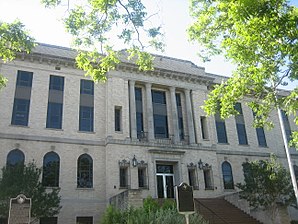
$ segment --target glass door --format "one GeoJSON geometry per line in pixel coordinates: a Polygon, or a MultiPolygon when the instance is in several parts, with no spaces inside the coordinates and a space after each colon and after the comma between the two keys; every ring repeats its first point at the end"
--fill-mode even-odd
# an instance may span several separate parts
{"type": "Polygon", "coordinates": [[[174,198],[174,181],[173,166],[171,165],[159,165],[158,163],[157,168],[157,190],[158,198],[174,198]]]}

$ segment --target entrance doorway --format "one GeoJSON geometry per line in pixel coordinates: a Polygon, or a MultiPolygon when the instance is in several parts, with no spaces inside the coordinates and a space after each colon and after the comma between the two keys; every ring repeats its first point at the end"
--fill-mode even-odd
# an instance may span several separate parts
{"type": "Polygon", "coordinates": [[[157,188],[158,198],[174,198],[174,180],[173,165],[167,165],[157,164],[156,166],[157,174],[156,172],[157,180],[157,188]]]}

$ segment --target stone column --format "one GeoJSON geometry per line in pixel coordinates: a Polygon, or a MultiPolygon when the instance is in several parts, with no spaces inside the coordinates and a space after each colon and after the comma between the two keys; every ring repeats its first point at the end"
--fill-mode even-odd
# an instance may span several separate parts
{"type": "Polygon", "coordinates": [[[173,143],[176,143],[180,141],[179,131],[178,116],[177,105],[175,91],[175,87],[170,87],[170,97],[171,101],[172,119],[172,123],[174,135],[173,143]]]}
{"type": "Polygon", "coordinates": [[[146,90],[146,109],[147,119],[148,137],[148,141],[150,141],[154,140],[154,129],[153,112],[152,98],[151,89],[151,83],[147,83],[145,84],[146,90]]]}
{"type": "Polygon", "coordinates": [[[188,130],[189,140],[189,144],[195,144],[195,135],[194,130],[193,117],[191,101],[190,94],[190,90],[188,89],[186,89],[184,90],[185,94],[186,110],[187,122],[188,130]]]}
{"type": "Polygon", "coordinates": [[[132,140],[136,140],[137,138],[136,118],[136,111],[135,94],[135,82],[134,80],[130,80],[129,83],[130,100],[129,104],[130,108],[130,130],[131,138],[132,140]]]}

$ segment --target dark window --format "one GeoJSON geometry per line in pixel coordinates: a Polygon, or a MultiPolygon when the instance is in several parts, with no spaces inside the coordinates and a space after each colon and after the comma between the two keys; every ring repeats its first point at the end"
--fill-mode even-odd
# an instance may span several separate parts
{"type": "Polygon", "coordinates": [[[266,137],[265,136],[264,129],[261,127],[257,128],[256,129],[257,137],[259,146],[266,147],[267,147],[266,137]]]}
{"type": "Polygon", "coordinates": [[[161,115],[154,115],[154,128],[155,138],[168,138],[168,129],[167,116],[161,115]]]}
{"type": "Polygon", "coordinates": [[[128,167],[120,167],[120,188],[128,188],[128,167]]]}
{"type": "Polygon", "coordinates": [[[177,93],[176,94],[176,99],[177,109],[178,119],[179,135],[181,140],[185,139],[184,138],[184,129],[183,118],[182,109],[181,98],[181,94],[177,93]]]}
{"type": "Polygon", "coordinates": [[[213,190],[214,188],[212,182],[212,174],[211,169],[204,169],[203,172],[204,176],[205,188],[207,190],[213,190]]]}
{"type": "Polygon", "coordinates": [[[17,86],[32,87],[32,80],[33,74],[32,72],[22,71],[18,71],[17,78],[17,86]]]}
{"type": "Polygon", "coordinates": [[[135,94],[136,112],[136,116],[137,134],[137,138],[140,139],[144,138],[144,134],[143,115],[143,110],[142,93],[142,89],[140,88],[135,88],[135,94]]]}
{"type": "Polygon", "coordinates": [[[93,107],[81,106],[80,107],[79,128],[80,132],[81,131],[93,132],[93,107]]]}
{"type": "Polygon", "coordinates": [[[165,92],[161,91],[152,91],[152,99],[153,103],[162,104],[166,104],[166,97],[165,92]]]}
{"type": "Polygon", "coordinates": [[[208,129],[207,124],[207,118],[205,116],[201,116],[200,119],[201,125],[202,139],[207,140],[205,139],[209,139],[208,129]]]}
{"type": "Polygon", "coordinates": [[[147,187],[147,181],[146,168],[144,167],[139,167],[138,170],[138,178],[139,188],[143,188],[147,187]]]}
{"type": "Polygon", "coordinates": [[[193,189],[198,189],[198,182],[196,172],[196,170],[192,168],[190,169],[188,169],[189,185],[193,187],[193,189]]]}
{"type": "Polygon", "coordinates": [[[63,104],[61,103],[56,103],[50,102],[48,103],[47,120],[46,127],[49,128],[61,129],[62,127],[62,118],[63,104]]]}
{"type": "Polygon", "coordinates": [[[115,131],[121,131],[121,107],[116,107],[115,110],[115,131]]]}
{"type": "Polygon", "coordinates": [[[156,167],[157,173],[168,173],[173,174],[173,166],[171,165],[161,165],[157,164],[156,167]]]}
{"type": "Polygon", "coordinates": [[[224,189],[234,189],[234,185],[233,178],[232,169],[230,163],[229,163],[225,161],[224,163],[223,161],[222,167],[223,181],[224,185],[224,189]]]}
{"type": "Polygon", "coordinates": [[[6,166],[7,164],[7,166],[24,165],[24,162],[25,158],[24,154],[21,150],[17,149],[13,149],[15,150],[10,151],[7,156],[6,166]]]}
{"type": "Polygon", "coordinates": [[[77,217],[76,220],[76,224],[93,224],[93,217],[77,217]]]}
{"type": "Polygon", "coordinates": [[[12,122],[10,122],[14,125],[20,125],[27,126],[28,124],[29,109],[30,105],[30,100],[23,99],[19,99],[15,98],[14,101],[13,113],[12,118],[12,122]]]}
{"type": "Polygon", "coordinates": [[[53,152],[49,152],[44,156],[43,163],[43,171],[42,180],[43,186],[50,187],[58,187],[59,185],[59,177],[60,163],[60,159],[57,153],[53,152]]]}
{"type": "Polygon", "coordinates": [[[155,138],[168,138],[168,128],[167,117],[166,100],[166,96],[165,92],[161,91],[152,91],[153,110],[154,126],[154,130],[155,138]]]}
{"type": "Polygon", "coordinates": [[[57,224],[58,222],[58,218],[56,217],[43,217],[41,218],[40,219],[40,224],[57,224]]]}
{"type": "Polygon", "coordinates": [[[64,91],[64,77],[51,75],[50,78],[50,84],[49,89],[52,90],[64,91]]]}
{"type": "Polygon", "coordinates": [[[248,144],[246,130],[245,125],[244,118],[242,110],[241,103],[236,103],[235,105],[235,109],[237,110],[239,114],[235,116],[236,123],[236,127],[238,136],[238,140],[240,145],[246,145],[248,144]]]}
{"type": "Polygon", "coordinates": [[[215,117],[216,129],[217,133],[218,143],[228,143],[227,135],[226,130],[225,121],[221,119],[219,114],[216,114],[215,117]]]}
{"type": "Polygon", "coordinates": [[[286,112],[282,110],[281,113],[282,111],[282,117],[283,121],[286,134],[287,139],[288,143],[291,139],[291,133],[292,133],[288,117],[286,113],[284,113],[286,112]]]}
{"type": "Polygon", "coordinates": [[[81,84],[80,91],[81,94],[94,95],[94,82],[90,80],[81,80],[81,84]]]}
{"type": "Polygon", "coordinates": [[[77,167],[77,187],[80,188],[92,188],[93,186],[93,162],[92,158],[88,155],[87,154],[83,154],[78,158],[77,167]]]}

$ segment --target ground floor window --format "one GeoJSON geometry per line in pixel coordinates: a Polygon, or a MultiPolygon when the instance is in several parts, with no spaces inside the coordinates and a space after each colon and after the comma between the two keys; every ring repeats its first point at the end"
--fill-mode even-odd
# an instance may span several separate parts
{"type": "Polygon", "coordinates": [[[193,187],[193,190],[198,190],[199,188],[198,180],[196,172],[196,169],[192,168],[188,168],[188,169],[189,185],[193,187]]]}
{"type": "Polygon", "coordinates": [[[130,162],[124,159],[125,160],[119,161],[119,187],[122,188],[129,188],[129,181],[130,183],[129,172],[130,162]]]}
{"type": "Polygon", "coordinates": [[[76,224],[93,224],[93,217],[77,217],[76,220],[76,224]]]}
{"type": "Polygon", "coordinates": [[[56,217],[43,217],[41,218],[40,219],[40,224],[57,224],[58,222],[58,218],[56,217]]]}
{"type": "Polygon", "coordinates": [[[138,167],[138,180],[139,188],[147,188],[147,174],[146,167],[138,167]]]}
{"type": "Polygon", "coordinates": [[[204,175],[205,189],[207,190],[211,190],[215,189],[213,187],[212,174],[212,170],[210,169],[205,169],[204,171],[203,169],[204,175]]]}

